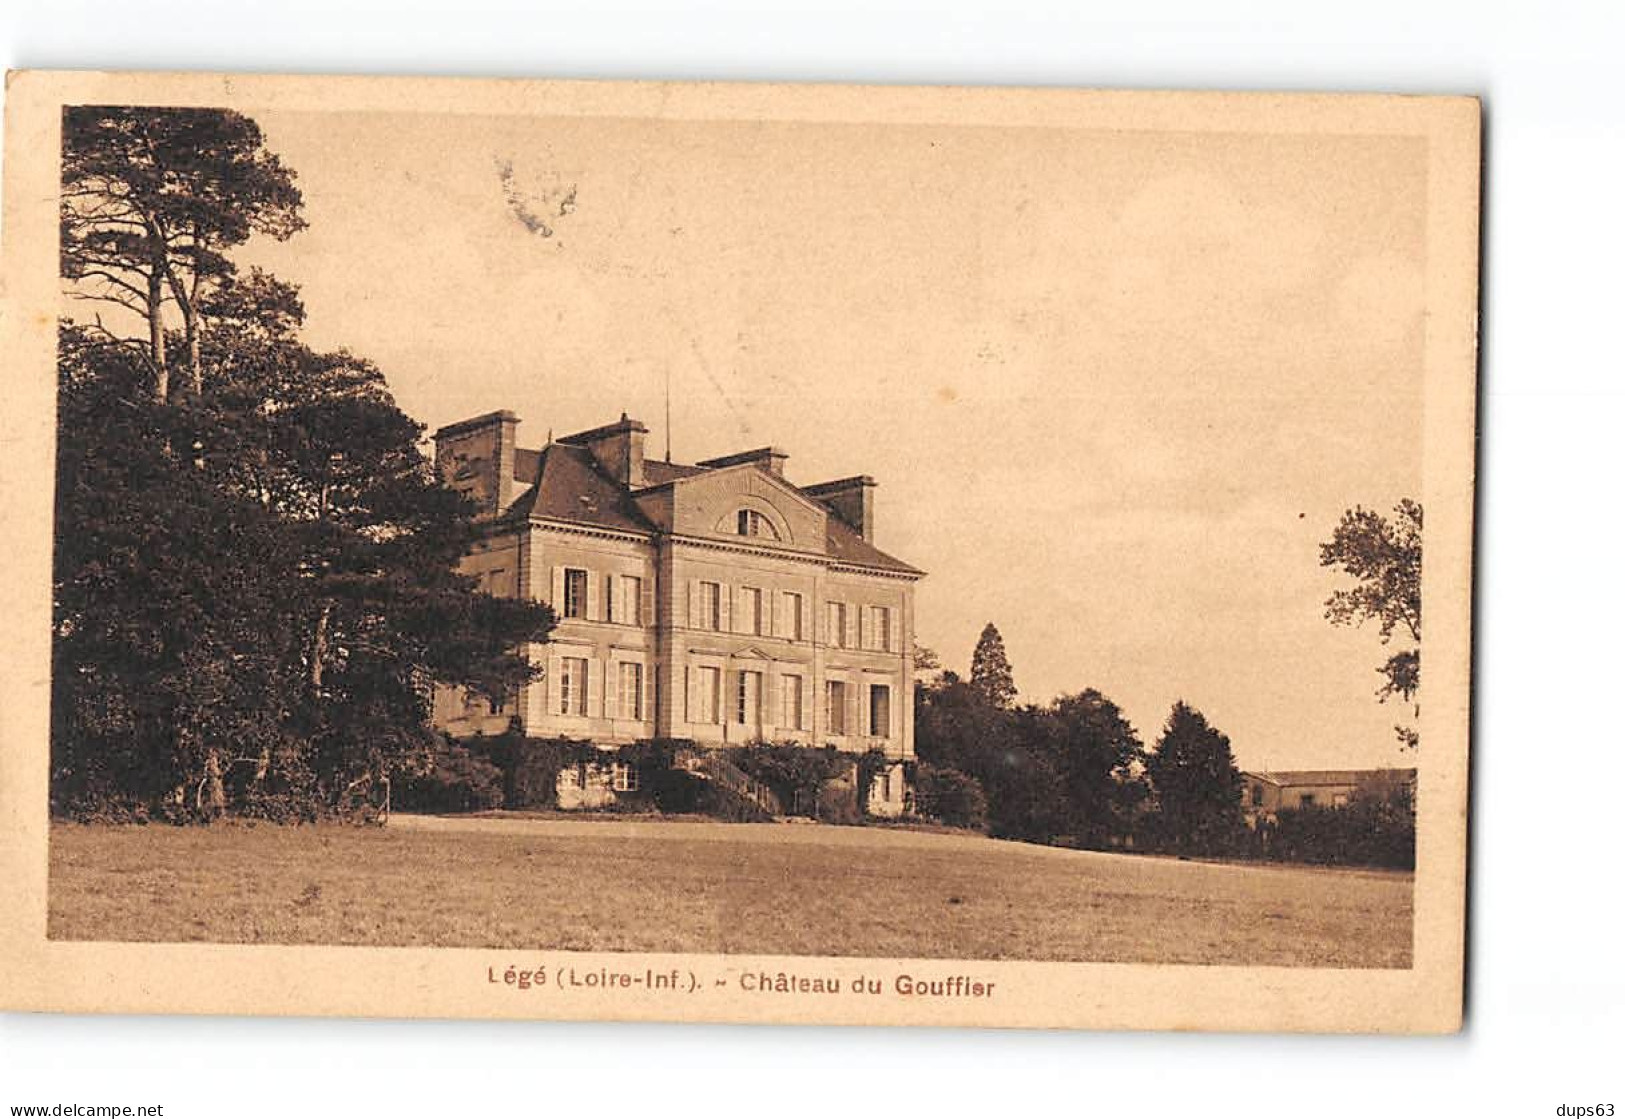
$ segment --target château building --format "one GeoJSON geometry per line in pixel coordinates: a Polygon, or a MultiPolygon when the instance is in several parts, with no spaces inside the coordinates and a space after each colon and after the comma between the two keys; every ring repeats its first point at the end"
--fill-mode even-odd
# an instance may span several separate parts
{"type": "MultiPolygon", "coordinates": [[[[913,590],[924,573],[874,546],[874,479],[862,475],[802,487],[785,479],[786,453],[770,446],[687,465],[645,458],[645,425],[627,418],[528,450],[517,445],[518,416],[504,410],[450,425],[434,433],[436,464],[444,480],[473,501],[484,532],[463,566],[489,593],[548,601],[560,620],[549,641],[529,650],[543,674],[504,704],[443,688],[435,695],[435,723],[456,736],[501,733],[514,719],[527,736],[584,738],[607,748],[650,739],[687,739],[704,748],[788,740],[860,754],[879,749],[891,761],[870,788],[869,810],[892,815],[904,810],[906,760],[913,758],[913,590]]],[[[583,790],[566,790],[561,776],[560,804],[581,803],[583,790]]],[[[610,789],[637,778],[621,771],[610,778],[610,789]]]]}

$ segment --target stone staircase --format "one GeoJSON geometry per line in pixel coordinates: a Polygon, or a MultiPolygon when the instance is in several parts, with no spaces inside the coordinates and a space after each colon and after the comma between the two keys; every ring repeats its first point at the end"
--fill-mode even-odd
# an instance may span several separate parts
{"type": "Polygon", "coordinates": [[[674,760],[677,767],[703,780],[707,780],[753,804],[767,815],[775,818],[783,816],[783,807],[779,797],[773,790],[732,763],[718,751],[695,748],[681,751],[674,760]]]}

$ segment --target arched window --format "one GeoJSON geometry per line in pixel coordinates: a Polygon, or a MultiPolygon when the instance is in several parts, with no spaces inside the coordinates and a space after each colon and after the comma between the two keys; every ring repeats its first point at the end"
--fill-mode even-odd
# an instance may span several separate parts
{"type": "Polygon", "coordinates": [[[780,535],[773,524],[764,514],[752,509],[740,509],[737,514],[736,527],[738,535],[778,540],[780,535]]]}

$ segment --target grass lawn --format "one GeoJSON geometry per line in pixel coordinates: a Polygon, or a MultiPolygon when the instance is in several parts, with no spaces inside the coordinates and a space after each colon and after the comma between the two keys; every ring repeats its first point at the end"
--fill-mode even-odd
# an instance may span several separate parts
{"type": "Polygon", "coordinates": [[[583,950],[1408,968],[1412,957],[1412,876],[1391,872],[1209,864],[1150,857],[1067,851],[973,837],[886,829],[662,821],[396,817],[386,828],[227,826],[209,828],[57,826],[52,829],[49,934],[55,939],[398,946],[523,947],[583,950]]]}

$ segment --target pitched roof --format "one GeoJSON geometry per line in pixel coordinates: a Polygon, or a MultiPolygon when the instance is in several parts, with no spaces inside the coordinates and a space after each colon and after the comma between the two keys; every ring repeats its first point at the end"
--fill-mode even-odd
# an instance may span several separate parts
{"type": "Polygon", "coordinates": [[[515,517],[542,517],[643,533],[651,532],[655,528],[638,510],[627,489],[603,472],[589,450],[583,447],[554,443],[535,453],[537,465],[533,476],[518,480],[535,482],[530,489],[520,496],[506,513],[515,517]]]}
{"type": "Polygon", "coordinates": [[[1417,772],[1415,768],[1383,768],[1363,770],[1309,770],[1250,772],[1245,775],[1267,781],[1280,787],[1317,785],[1358,785],[1368,783],[1391,783],[1414,780],[1417,772]]]}
{"type": "Polygon", "coordinates": [[[828,554],[839,561],[907,573],[924,575],[924,572],[878,549],[848,525],[832,511],[827,518],[827,542],[828,554]]]}
{"type": "Polygon", "coordinates": [[[678,479],[706,473],[706,469],[702,467],[665,462],[661,460],[645,459],[643,466],[646,486],[651,487],[662,485],[678,479]]]}
{"type": "MultiPolygon", "coordinates": [[[[514,518],[542,517],[643,533],[655,532],[657,527],[642,514],[628,489],[604,471],[586,446],[555,441],[541,450],[515,449],[514,480],[530,487],[517,497],[505,514],[514,518]]],[[[916,575],[925,573],[877,548],[831,510],[827,518],[826,553],[838,562],[916,575]]],[[[646,489],[712,472],[706,467],[647,459],[643,463],[646,489]]],[[[818,497],[778,478],[784,485],[820,507],[829,508],[818,497]]]]}

